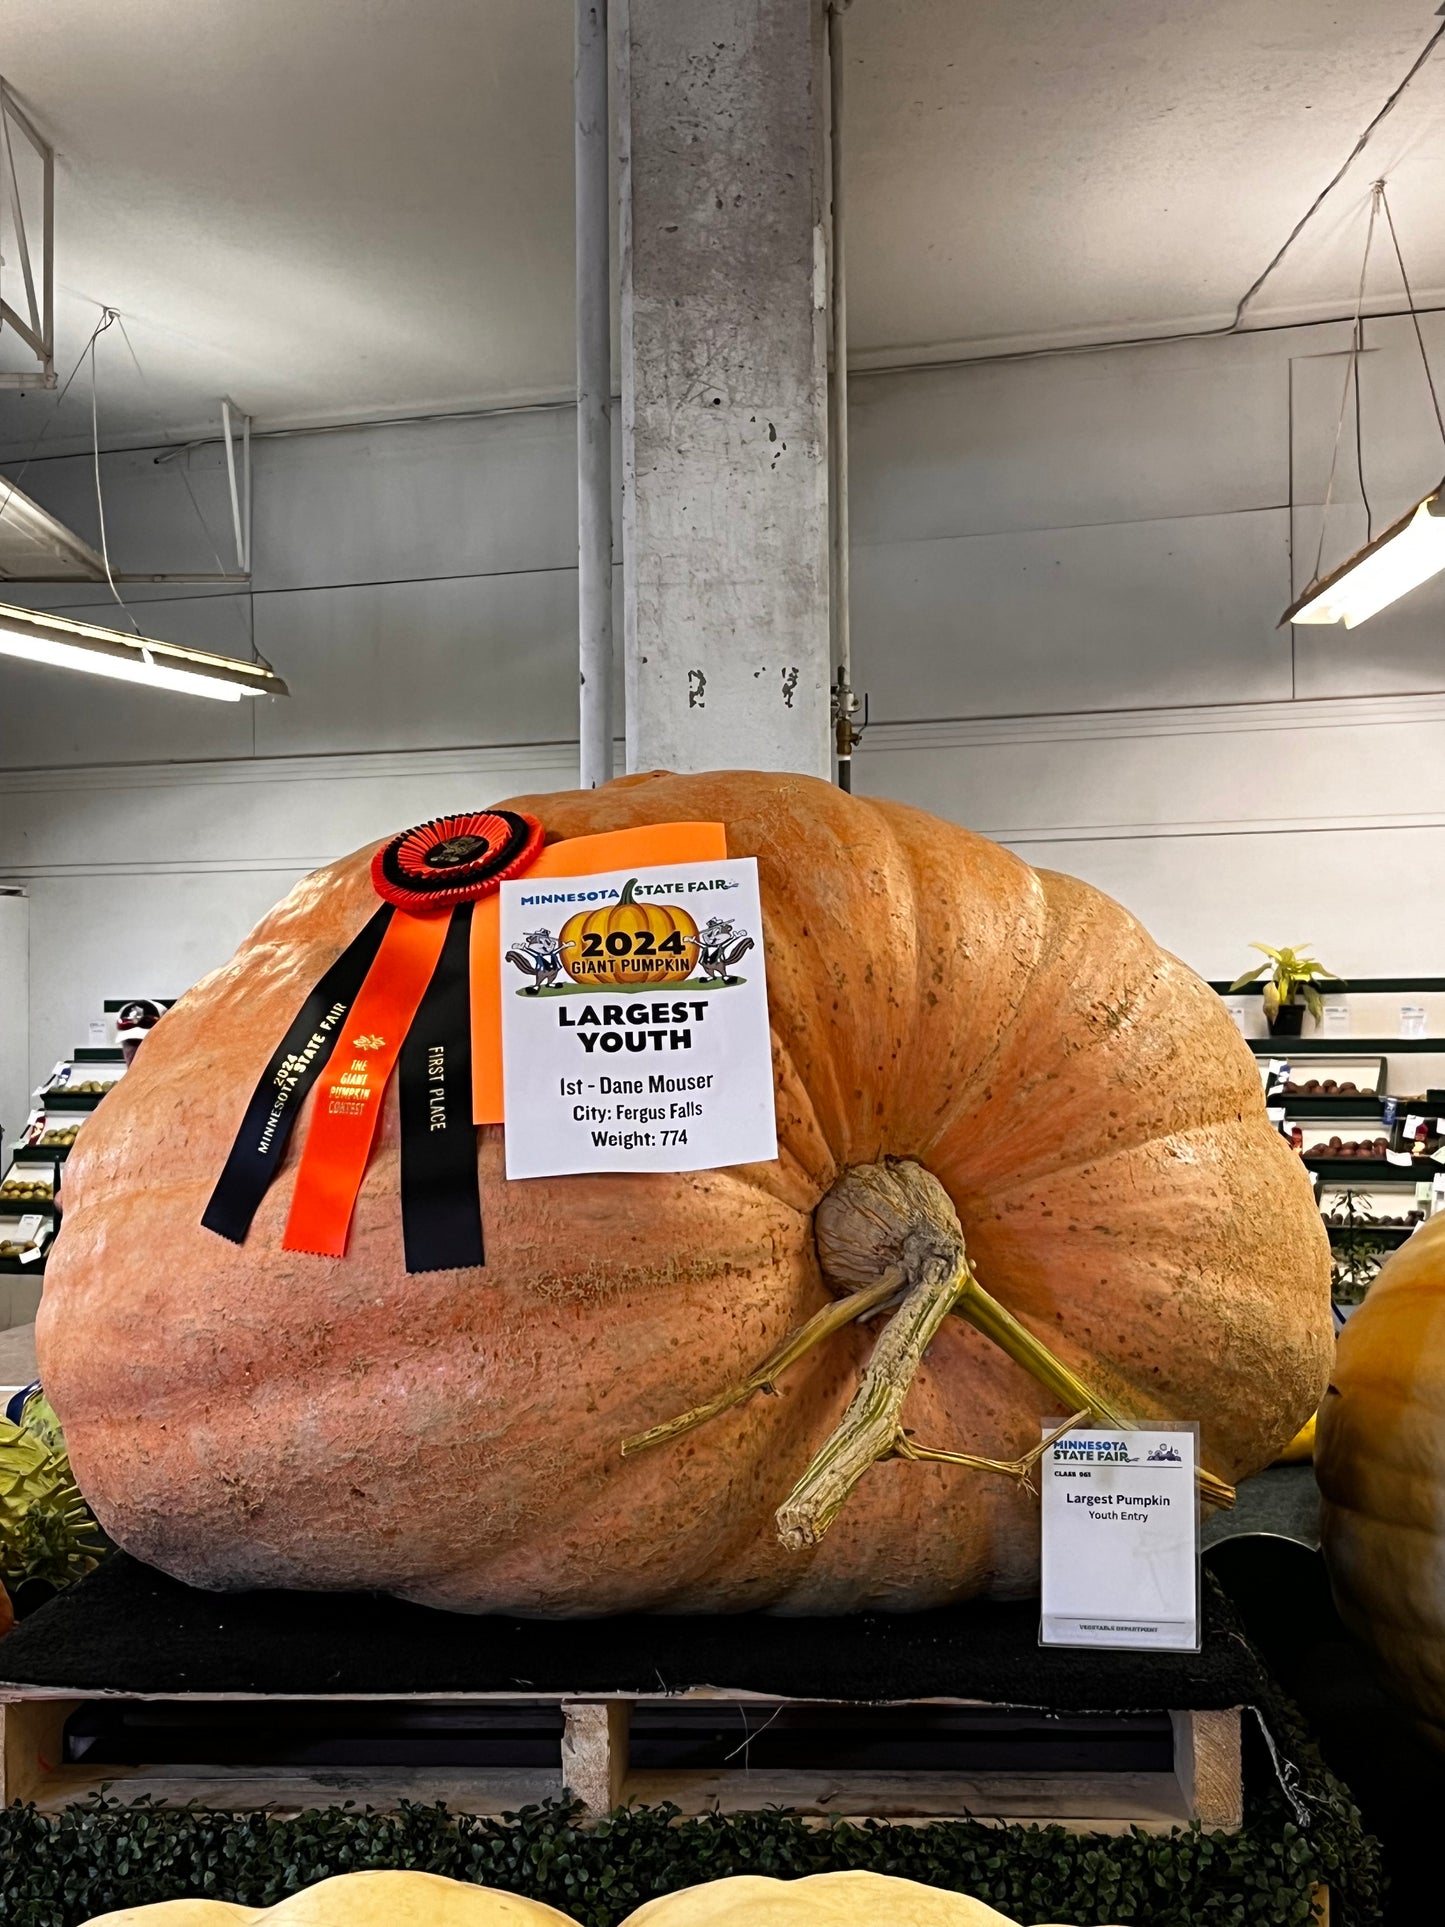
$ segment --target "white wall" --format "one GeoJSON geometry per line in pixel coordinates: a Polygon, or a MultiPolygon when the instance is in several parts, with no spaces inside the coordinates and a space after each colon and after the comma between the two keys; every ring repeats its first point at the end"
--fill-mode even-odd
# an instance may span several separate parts
{"type": "MultiPolygon", "coordinates": [[[[855,680],[871,694],[873,726],[856,763],[859,789],[920,803],[1111,890],[1206,975],[1230,974],[1250,939],[1312,940],[1335,967],[1358,975],[1445,971],[1445,909],[1431,881],[1445,873],[1445,583],[1438,581],[1357,631],[1277,629],[1278,615],[1313,571],[1348,329],[1325,326],[1154,348],[854,378],[855,680]]],[[[104,995],[176,992],[217,961],[299,873],[330,856],[442,808],[575,781],[573,424],[566,410],[258,441],[253,594],[138,591],[144,626],[232,653],[256,641],[293,687],[290,702],[229,707],[90,685],[59,673],[0,664],[0,872],[32,890],[32,1064],[42,1068],[79,1036],[104,995]]],[[[214,447],[159,463],[147,452],[106,458],[108,528],[116,561],[129,570],[215,568],[186,481],[227,554],[223,472],[214,447]]],[[[1372,323],[1363,381],[1367,478],[1380,527],[1438,480],[1440,449],[1407,323],[1372,323]]],[[[35,462],[25,486],[94,538],[93,481],[85,461],[35,462]]],[[[1364,538],[1350,419],[1343,440],[1324,566],[1364,538]]],[[[27,598],[105,618],[106,591],[35,590],[27,598]]]]}
{"type": "Polygon", "coordinates": [[[29,903],[24,895],[0,891],[0,1127],[7,1149],[28,1115],[29,1071],[28,1057],[29,963],[29,903]]]}

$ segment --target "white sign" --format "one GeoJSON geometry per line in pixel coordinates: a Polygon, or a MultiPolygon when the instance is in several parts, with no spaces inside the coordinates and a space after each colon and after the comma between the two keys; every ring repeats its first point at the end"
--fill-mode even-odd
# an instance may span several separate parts
{"type": "Polygon", "coordinates": [[[1327,1035],[1344,1035],[1350,1031],[1350,1011],[1348,1005],[1337,1003],[1328,1003],[1323,1006],[1324,1028],[1327,1035]]]}
{"type": "Polygon", "coordinates": [[[1042,1462],[1042,1590],[1041,1645],[1197,1650],[1199,1645],[1199,1559],[1196,1485],[1197,1427],[1183,1426],[1115,1430],[1084,1423],[1054,1442],[1042,1462]]]}
{"type": "Polygon", "coordinates": [[[502,884],[500,895],[502,1026],[506,1170],[509,1178],[615,1171],[677,1172],[768,1160],[777,1156],[772,1061],[756,858],[743,858],[569,878],[522,879],[502,884]]]}

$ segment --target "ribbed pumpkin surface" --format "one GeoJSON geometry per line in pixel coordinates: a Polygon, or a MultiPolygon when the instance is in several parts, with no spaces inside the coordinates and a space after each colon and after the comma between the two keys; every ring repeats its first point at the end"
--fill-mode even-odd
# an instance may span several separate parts
{"type": "Polygon", "coordinates": [[[1395,1689],[1445,1749],[1445,1216],[1430,1220],[1390,1257],[1341,1335],[1330,1389],[1319,1415],[1315,1460],[1318,1481],[1324,1495],[1324,1545],[1337,1602],[1350,1628],[1374,1646],[1395,1689]]]}
{"type": "MultiPolygon", "coordinates": [[[[343,1261],[286,1254],[279,1248],[305,1117],[244,1249],[203,1231],[199,1218],[255,1080],[303,996],[373,908],[364,850],[310,876],[158,1026],[66,1165],[64,1225],[49,1268],[38,1334],[42,1369],[85,1493],[114,1537],[140,1557],[203,1586],[374,1587],[455,1609],[559,1613],[776,1607],[801,1612],[923,1608],[972,1594],[1021,1595],[1037,1582],[1037,1504],[1009,1481],[959,1468],[892,1462],[869,1473],[819,1547],[791,1554],[776,1541],[772,1513],[842,1413],[874,1334],[851,1327],[808,1356],[778,1388],[670,1445],[623,1460],[618,1441],[718,1393],[824,1302],[811,1214],[842,1168],[892,1154],[920,1160],[956,1203],[981,1282],[1099,1390],[1143,1414],[1200,1419],[1206,1463],[1228,1479],[1265,1465],[1314,1408],[1330,1356],[1327,1247],[1305,1174],[1265,1116],[1255,1064],[1217,998],[1107,897],[922,812],[850,797],[806,777],[734,774],[626,779],[601,791],[517,799],[559,837],[682,819],[725,821],[731,854],[760,859],[781,1157],[768,1165],[679,1175],[504,1181],[500,1130],[481,1134],[486,1269],[407,1276],[401,1256],[395,1099],[391,1096],[343,1261]]],[[[909,1394],[904,1421],[927,1444],[1011,1457],[1035,1441],[1048,1396],[980,1335],[950,1319],[909,1394]]]]}

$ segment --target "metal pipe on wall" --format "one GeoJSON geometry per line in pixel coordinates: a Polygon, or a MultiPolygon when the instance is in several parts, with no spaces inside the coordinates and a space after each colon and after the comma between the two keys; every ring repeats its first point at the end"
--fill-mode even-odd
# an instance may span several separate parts
{"type": "Polygon", "coordinates": [[[576,0],[574,93],[575,235],[576,299],[580,784],[591,789],[610,780],[613,772],[612,476],[611,423],[610,137],[607,0],[576,0]]]}
{"type": "Polygon", "coordinates": [[[832,703],[838,785],[851,791],[851,762],[857,734],[852,721],[859,702],[851,687],[849,480],[845,188],[843,162],[845,71],[842,16],[852,0],[830,0],[827,17],[830,102],[829,138],[831,229],[830,307],[833,367],[829,395],[829,433],[832,503],[832,571],[833,649],[835,670],[832,703]]]}

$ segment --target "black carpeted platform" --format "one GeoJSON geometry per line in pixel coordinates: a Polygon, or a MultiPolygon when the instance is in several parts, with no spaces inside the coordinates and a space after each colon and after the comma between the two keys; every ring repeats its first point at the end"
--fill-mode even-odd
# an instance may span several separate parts
{"type": "Polygon", "coordinates": [[[1226,1601],[1207,1583],[1204,1647],[1198,1655],[1038,1648],[1036,1602],[1007,1605],[972,1604],[929,1613],[820,1619],[637,1616],[589,1621],[542,1621],[454,1615],[371,1595],[291,1593],[211,1594],[190,1589],[119,1554],[23,1622],[0,1646],[0,1685],[167,1696],[176,1694],[405,1695],[661,1693],[702,1686],[804,1698],[886,1701],[944,1696],[1078,1712],[1220,1708],[1257,1701],[1262,1672],[1226,1601]]]}

